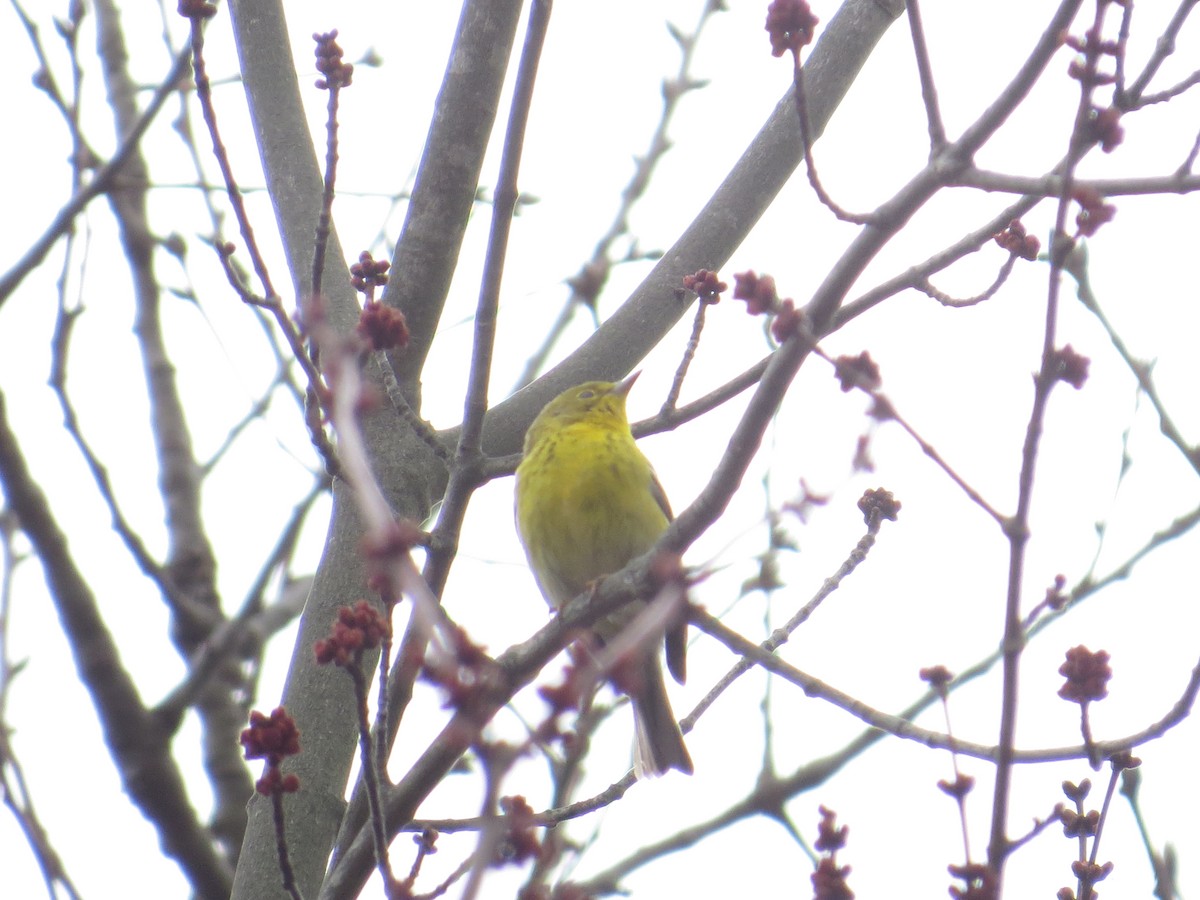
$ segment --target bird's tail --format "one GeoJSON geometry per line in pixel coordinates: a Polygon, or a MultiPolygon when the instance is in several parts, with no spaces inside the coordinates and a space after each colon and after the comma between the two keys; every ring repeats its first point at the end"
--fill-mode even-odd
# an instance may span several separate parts
{"type": "Polygon", "coordinates": [[[672,710],[666,690],[662,669],[657,653],[648,653],[641,674],[641,683],[636,695],[632,697],[636,731],[635,770],[639,778],[660,775],[673,768],[687,774],[693,773],[693,764],[672,710]]]}

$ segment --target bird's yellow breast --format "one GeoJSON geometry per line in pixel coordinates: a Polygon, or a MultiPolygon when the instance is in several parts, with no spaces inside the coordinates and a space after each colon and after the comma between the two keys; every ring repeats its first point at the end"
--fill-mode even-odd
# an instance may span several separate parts
{"type": "Polygon", "coordinates": [[[559,607],[586,589],[590,582],[621,569],[629,560],[647,551],[667,525],[667,517],[657,500],[654,472],[622,421],[619,427],[603,427],[594,422],[577,422],[543,435],[529,447],[517,471],[516,501],[517,525],[539,585],[549,601],[559,607]]]}

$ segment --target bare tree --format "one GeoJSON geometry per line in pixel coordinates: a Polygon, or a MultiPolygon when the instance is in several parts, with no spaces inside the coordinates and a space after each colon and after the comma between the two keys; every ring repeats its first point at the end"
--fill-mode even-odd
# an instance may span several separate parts
{"type": "MultiPolygon", "coordinates": [[[[344,146],[369,137],[349,132],[339,113],[356,84],[340,43],[368,45],[347,32],[314,35],[326,129],[316,149],[282,3],[184,1],[163,16],[164,75],[144,88],[143,21],[131,26],[113,0],[69,3],[48,37],[41,16],[13,2],[37,62],[33,85],[70,137],[69,199],[19,216],[42,230],[0,278],[5,355],[47,338],[48,379],[75,452],[142,587],[160,598],[183,678],[151,705],[132,670],[139,643],[114,630],[107,582],[72,550],[80,525],[22,428],[11,364],[0,373],[0,472],[5,580],[0,585],[0,787],[53,896],[81,896],[36,809],[7,708],[23,676],[9,637],[18,610],[38,588],[15,577],[35,557],[121,784],[196,897],[356,897],[376,872],[388,897],[479,895],[506,865],[520,868],[523,898],[617,894],[634,871],[686,852],[697,889],[716,865],[694,848],[760,817],[776,823],[810,863],[814,897],[846,897],[874,860],[853,854],[841,809],[804,822],[794,806],[889,740],[921,743],[948,771],[938,786],[957,806],[964,849],[952,860],[910,841],[906,864],[949,874],[953,897],[999,898],[1031,847],[1057,842],[1058,870],[1037,873],[1039,889],[1083,900],[1114,868],[1150,860],[1142,892],[1177,897],[1174,855],[1139,811],[1138,749],[1188,721],[1200,682],[1200,661],[1175,657],[1127,730],[1094,724],[1092,711],[1124,674],[1119,654],[1085,646],[1090,602],[1132,585],[1151,593],[1141,564],[1194,537],[1200,506],[1117,510],[1096,530],[1094,558],[1068,575],[1066,540],[1038,516],[1068,494],[1044,476],[1057,398],[1068,386],[1127,418],[1109,493],[1129,488],[1143,431],[1171,452],[1170,494],[1190,497],[1200,466],[1186,377],[1161,379],[1147,353],[1176,362],[1172,322],[1155,321],[1134,340],[1087,255],[1136,203],[1155,203],[1147,243],[1175,235],[1170,204],[1200,188],[1190,108],[1200,76],[1179,52],[1196,0],[1182,0],[1169,15],[1114,0],[1069,0],[1012,11],[1024,33],[1007,73],[990,72],[966,114],[944,110],[947,88],[980,73],[944,68],[931,37],[954,11],[895,0],[846,0],[822,23],[802,0],[776,0],[761,11],[784,98],[667,250],[645,247],[630,225],[679,145],[706,140],[671,130],[681,105],[703,106],[707,81],[694,73],[703,38],[733,15],[719,0],[698,1],[694,27],[668,26],[679,64],[662,80],[662,112],[594,252],[567,278],[561,310],[525,315],[519,389],[493,385],[513,226],[536,201],[521,190],[527,127],[540,95],[539,64],[556,40],[550,0],[464,2],[414,178],[386,202],[405,216],[370,248],[345,250],[338,233],[344,146]],[[623,378],[651,355],[681,357],[661,410],[634,433],[662,435],[737,407],[718,459],[652,551],[608,577],[502,653],[453,607],[453,573],[474,497],[516,468],[526,427],[548,400],[575,383],[623,378]],[[704,663],[688,674],[704,697],[681,723],[697,755],[696,785],[712,776],[723,736],[704,729],[750,673],[770,673],[759,719],[764,752],[719,751],[748,785],[732,803],[701,815],[664,811],[653,824],[659,838],[577,878],[590,846],[576,837],[635,790],[632,771],[596,793],[581,788],[614,701],[602,683],[621,677],[618,651],[546,668],[601,616],[640,598],[649,604],[629,628],[628,646],[658,644],[668,618],[686,615],[704,663]],[[821,491],[802,479],[766,495],[755,558],[741,560],[739,591],[687,555],[753,487],[765,440],[794,403],[821,410],[798,377],[811,371],[864,403],[862,434],[841,452],[845,480],[857,486],[900,439],[936,472],[943,522],[908,527],[910,497],[886,489],[821,491]],[[869,578],[945,656],[905,653],[909,702],[879,701],[893,668],[867,674],[882,691],[853,689],[784,651],[827,599],[869,578]],[[835,145],[820,140],[889,29],[907,28],[927,154],[890,189],[850,212],[837,164],[848,157],[865,182],[894,149],[884,112],[835,145]],[[171,302],[237,311],[272,366],[240,420],[198,451],[193,399],[214,363],[170,336],[171,302]],[[114,473],[112,407],[136,391],[129,380],[90,390],[105,356],[79,342],[89,304],[130,301],[149,424],[162,533],[139,510],[149,489],[114,473]],[[214,525],[257,503],[254,433],[276,418],[310,443],[299,451],[309,482],[285,499],[263,493],[279,530],[233,600],[217,575],[245,551],[214,525]],[[464,267],[479,268],[459,425],[436,430],[423,403],[464,267]],[[984,365],[947,372],[942,346],[977,339],[980,309],[1028,329],[1032,387],[984,365]],[[936,569],[954,566],[941,539],[969,516],[1003,566],[965,586],[954,619],[938,617],[936,569]],[[704,394],[694,389],[717,314],[734,321],[730,296],[763,322],[764,356],[730,352],[739,373],[704,394]],[[857,509],[863,526],[842,550],[809,554],[819,586],[803,599],[789,571],[794,529],[832,509],[857,509]],[[780,758],[781,703],[817,697],[848,732],[829,753],[780,758]],[[782,253],[735,274],[724,269],[801,168],[807,181],[782,253]],[[930,423],[888,375],[898,352],[919,360],[933,384],[968,387],[930,423]],[[1057,694],[1080,738],[1058,748],[1028,736],[1018,709],[1057,694]],[[148,143],[168,104],[193,171],[182,191],[148,143]],[[262,696],[257,687],[271,639],[299,621],[282,697],[262,696]],[[961,738],[955,699],[981,682],[991,689],[985,740],[961,738]],[[1033,812],[1015,786],[1019,766],[1076,774],[1033,812]],[[428,804],[467,765],[478,814],[436,818],[428,804]],[[1122,147],[1142,133],[1179,138],[1148,171],[1122,166],[1122,147]],[[1145,845],[1099,848],[1120,788],[1145,845]],[[243,133],[214,65],[233,45],[250,125],[243,133]],[[1063,682],[1021,674],[1032,647],[1054,633],[1063,682]],[[1008,448],[1008,469],[948,437],[980,424],[1008,448]],[[117,142],[104,153],[83,76],[101,78],[117,142]],[[313,510],[329,512],[324,551],[315,567],[298,549],[313,510]],[[945,315],[936,336],[905,322],[902,301],[916,297],[945,315]],[[897,570],[874,554],[878,543],[909,527],[911,560],[897,570]],[[839,252],[806,254],[809,233],[836,226],[848,237],[839,252]],[[46,272],[57,263],[57,306],[49,332],[27,308],[47,303],[46,272]],[[226,471],[242,488],[218,513],[201,501],[226,471]],[[1051,121],[1026,115],[1046,85],[1068,98],[1051,121]],[[253,134],[266,191],[251,192],[241,151],[253,134]],[[115,252],[102,253],[84,223],[97,219],[102,198],[115,252]],[[1003,143],[1013,134],[1047,152],[1036,170],[1003,143]],[[999,381],[1010,415],[970,416],[999,381]],[[99,284],[93,270],[121,256],[129,285],[99,284]],[[568,353],[572,322],[591,317],[595,331],[568,353]],[[516,709],[528,726],[516,741],[496,721],[516,709]],[[681,352],[670,336],[690,313],[691,335],[681,352]],[[1093,384],[1095,359],[1125,380],[1093,384]],[[185,722],[196,721],[198,746],[181,750],[185,722]],[[1144,532],[1135,540],[1109,541],[1129,521],[1144,532]],[[171,191],[193,204],[186,212],[158,202],[171,191]],[[645,273],[634,289],[617,288],[623,271],[645,273]],[[745,614],[749,596],[765,601],[760,622],[745,614]],[[202,782],[212,801],[206,816],[192,796],[202,782]],[[488,221],[486,237],[470,239],[471,221],[488,221]],[[267,762],[257,782],[243,755],[267,762]],[[917,718],[940,704],[945,722],[917,718]]],[[[1195,300],[1194,253],[1136,261],[1186,296],[1195,300]]],[[[1135,617],[1149,635],[1179,630],[1157,606],[1135,617]]],[[[591,111],[598,130],[621,126],[621,104],[591,111]]],[[[881,821],[911,822],[918,811],[876,802],[881,821]]],[[[863,644],[871,623],[860,622],[835,640],[863,644]]],[[[965,43],[990,40],[979,10],[965,43]]],[[[384,121],[373,139],[388,142],[405,123],[384,121]]],[[[1071,452],[1094,456],[1094,439],[1080,432],[1071,452]]],[[[800,419],[809,433],[832,427],[816,412],[800,419]]],[[[746,849],[746,872],[772,866],[746,849]]],[[[420,27],[386,45],[399,54],[420,27]]]]}

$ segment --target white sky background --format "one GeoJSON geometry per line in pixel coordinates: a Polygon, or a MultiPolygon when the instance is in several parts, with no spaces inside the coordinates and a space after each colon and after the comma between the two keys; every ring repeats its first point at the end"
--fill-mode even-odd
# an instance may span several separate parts
{"type": "MultiPolygon", "coordinates": [[[[879,709],[893,712],[919,695],[918,667],[938,663],[961,670],[995,647],[1001,623],[1008,547],[998,531],[892,423],[874,431],[874,474],[850,474],[855,440],[868,425],[862,395],[842,395],[824,363],[808,361],[729,514],[686,557],[719,570],[695,597],[715,614],[731,605],[764,545],[762,473],[770,466],[772,505],[793,497],[799,477],[832,499],[807,522],[785,521],[801,552],[787,557],[772,616],[782,622],[832,574],[863,531],[855,502],[866,487],[886,486],[905,504],[869,558],[783,651],[790,662],[879,709]]],[[[643,151],[660,110],[659,83],[678,63],[664,20],[690,30],[701,0],[559,2],[554,13],[522,169],[521,188],[541,199],[517,218],[505,281],[492,399],[502,398],[567,294],[564,286],[609,224],[635,155],[643,151]]],[[[1047,267],[1021,263],[999,297],[973,310],[948,310],[915,293],[895,297],[825,343],[830,354],[871,351],[897,409],[999,510],[1010,512],[1041,339],[1047,267]]],[[[1111,521],[1097,569],[1103,574],[1200,499],[1200,492],[1103,332],[1065,284],[1059,337],[1092,360],[1084,390],[1055,389],[1039,465],[1026,586],[1027,608],[1061,571],[1073,585],[1096,556],[1096,521],[1111,521]],[[1116,490],[1124,432],[1133,466],[1116,490]]],[[[39,812],[83,896],[186,897],[185,886],[121,791],[53,614],[35,561],[18,568],[9,657],[29,660],[10,690],[6,715],[39,812]]],[[[343,94],[337,226],[348,255],[395,238],[403,215],[385,199],[412,179],[457,16],[456,4],[288,3],[297,65],[311,70],[311,33],[336,27],[350,61],[375,48],[385,66],[356,68],[354,86],[343,94]]],[[[163,606],[123,553],[45,385],[61,246],[2,309],[0,376],[10,417],[149,703],[170,690],[184,671],[165,639],[163,606]]],[[[1081,643],[1113,654],[1110,699],[1092,710],[1097,737],[1122,736],[1165,714],[1197,659],[1193,534],[1169,546],[1033,643],[1026,654],[1018,745],[1049,748],[1078,742],[1076,709],[1055,697],[1064,649],[1081,643]]],[[[1137,356],[1156,360],[1157,385],[1182,432],[1198,440],[1196,198],[1117,198],[1118,215],[1090,244],[1092,280],[1101,303],[1137,356]]],[[[732,2],[704,34],[693,74],[713,82],[683,101],[652,190],[631,221],[642,248],[667,248],[709,195],[788,86],[791,63],[769,57],[764,2],[732,2]]],[[[811,841],[821,803],[850,826],[851,886],[861,895],[946,896],[946,863],[962,862],[957,812],[934,782],[951,776],[947,755],[891,741],[853,762],[838,779],[789,803],[792,819],[811,841]]],[[[71,297],[83,292],[70,387],[88,434],[154,553],[164,551],[157,494],[132,333],[130,291],[106,211],[96,207],[85,279],[73,263],[71,297]]],[[[184,231],[201,305],[167,301],[164,316],[201,459],[217,447],[271,374],[260,337],[193,232],[208,229],[192,191],[155,193],[154,227],[184,231]]],[[[846,208],[871,209],[924,164],[928,141],[906,23],[899,20],[884,40],[816,149],[823,182],[846,208]]],[[[578,874],[585,877],[677,823],[706,818],[743,793],[760,770],[762,679],[744,678],[688,736],[698,773],[640,785],[600,818],[603,833],[578,874]]],[[[235,609],[313,465],[302,424],[282,402],[210,479],[204,501],[217,543],[222,594],[235,609]]],[[[1036,39],[1048,4],[1024,0],[998,6],[929,0],[922,5],[948,133],[953,139],[988,104],[1036,39]]],[[[511,479],[497,480],[475,498],[446,600],[451,613],[494,653],[527,637],[546,617],[511,528],[511,479]]],[[[67,197],[69,137],[47,102],[27,85],[36,63],[10,6],[0,7],[0,32],[12,36],[1,63],[24,139],[4,142],[7,215],[0,217],[5,270],[67,197]]],[[[629,878],[635,898],[702,884],[706,895],[807,896],[809,863],[777,824],[755,819],[629,878]]],[[[753,268],[776,276],[782,294],[804,302],[855,233],[816,204],[799,175],[721,275],[753,268]]],[[[1176,843],[1186,894],[1200,842],[1186,802],[1198,796],[1197,727],[1191,720],[1143,749],[1143,803],[1156,845],[1176,843]]],[[[1026,105],[978,158],[982,167],[1039,175],[1065,152],[1077,93],[1062,50],[1026,105]]],[[[459,421],[487,210],[479,207],[425,380],[425,414],[439,427],[459,421]]],[[[1084,176],[1164,174],[1183,161],[1200,121],[1200,100],[1192,95],[1126,119],[1126,144],[1083,164],[1084,176]]],[[[1005,205],[1010,198],[959,192],[932,203],[873,265],[852,296],[931,254],[1005,205]]],[[[713,469],[741,403],[644,443],[677,510],[687,506],[713,469]]],[[[857,721],[784,685],[771,691],[779,772],[835,750],[862,728],[857,721]]],[[[759,323],[730,298],[713,309],[683,400],[704,394],[766,352],[759,323]]],[[[1074,847],[1055,827],[1009,862],[1007,896],[1048,896],[1068,882],[1074,847]]],[[[1125,804],[1114,805],[1099,857],[1116,861],[1106,897],[1149,896],[1153,883],[1125,804]]],[[[1017,769],[1010,834],[1061,801],[1058,783],[1093,775],[1081,764],[1017,769]]],[[[691,316],[647,360],[630,406],[639,419],[658,408],[685,343],[691,316]]],[[[224,134],[243,184],[262,183],[238,84],[217,90],[224,134]]],[[[955,731],[966,740],[994,741],[1000,689],[992,678],[954,696],[955,731]]],[[[126,3],[128,39],[147,85],[167,71],[156,7],[126,3]]],[[[11,816],[0,817],[6,897],[42,896],[41,879],[11,816]]],[[[732,662],[723,649],[700,637],[674,705],[682,716],[732,662]]],[[[618,716],[596,746],[584,795],[624,774],[629,721],[618,716]]],[[[169,110],[145,145],[161,182],[191,177],[169,110]]],[[[934,281],[947,292],[972,295],[989,284],[1004,254],[990,247],[934,281]]],[[[969,806],[975,857],[986,852],[990,767],[968,759],[962,768],[980,780],[969,806]]],[[[1174,4],[1142,4],[1128,65],[1136,74],[1174,4]]],[[[214,79],[235,71],[224,9],[208,29],[208,62],[214,79]]],[[[292,648],[288,633],[269,655],[257,709],[273,709],[292,648]]],[[[1194,22],[1157,82],[1163,88],[1188,75],[1198,58],[1194,22]]],[[[112,134],[99,77],[88,71],[85,133],[112,134]]],[[[479,800],[475,788],[433,796],[427,815],[473,815],[479,800]]],[[[647,262],[617,270],[601,305],[609,313],[650,268],[647,262]]],[[[754,594],[728,620],[751,636],[761,627],[763,599],[754,594]]],[[[541,808],[545,786],[531,766],[507,786],[541,808]]],[[[46,44],[58,52],[50,19],[66,9],[32,2],[46,44]]],[[[259,194],[250,208],[266,247],[275,220],[259,194]]],[[[326,522],[319,510],[305,539],[315,567],[326,522]]],[[[429,870],[456,866],[465,845],[447,842],[429,870]]],[[[565,354],[590,332],[581,314],[560,349],[565,354]]],[[[182,288],[185,277],[164,253],[159,277],[182,288]]],[[[1045,244],[1050,205],[1025,220],[1045,244]]],[[[499,875],[485,895],[512,896],[513,876],[499,875]]],[[[318,135],[325,95],[307,92],[318,135]]],[[[86,66],[95,46],[90,16],[81,42],[86,66]]],[[[439,724],[436,697],[426,697],[431,730],[439,724]]],[[[837,4],[813,3],[824,26],[837,4]]],[[[397,841],[395,866],[406,867],[407,841],[397,841]]],[[[176,742],[184,758],[194,750],[190,731],[176,742]]],[[[493,184],[498,154],[482,177],[493,184]]],[[[171,13],[177,43],[186,32],[171,13]]]]}

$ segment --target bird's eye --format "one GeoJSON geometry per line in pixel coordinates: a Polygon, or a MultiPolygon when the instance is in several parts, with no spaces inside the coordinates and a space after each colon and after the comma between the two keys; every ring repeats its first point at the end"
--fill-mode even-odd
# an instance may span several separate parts
{"type": "Polygon", "coordinates": [[[593,398],[595,395],[594,391],[590,390],[586,390],[580,391],[578,395],[578,399],[584,400],[593,398]]]}

